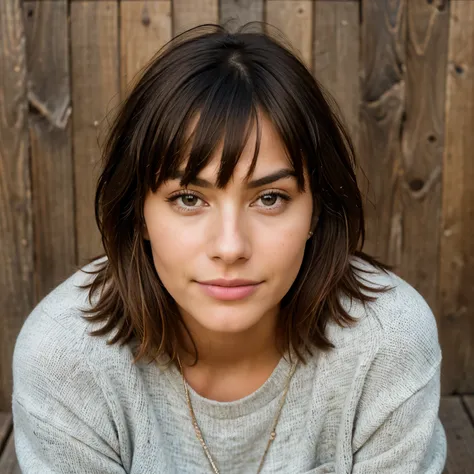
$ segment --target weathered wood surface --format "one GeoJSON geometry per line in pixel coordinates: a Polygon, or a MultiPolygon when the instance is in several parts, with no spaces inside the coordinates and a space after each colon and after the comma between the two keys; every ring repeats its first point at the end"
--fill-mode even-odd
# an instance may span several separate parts
{"type": "Polygon", "coordinates": [[[312,67],[313,35],[313,4],[312,0],[272,0],[266,4],[266,14],[265,21],[272,27],[268,28],[270,34],[280,37],[279,32],[283,33],[283,38],[286,40],[285,43],[289,42],[292,49],[303,61],[310,71],[312,67]]]}
{"type": "Polygon", "coordinates": [[[460,397],[442,397],[440,405],[439,415],[446,433],[448,448],[448,457],[444,474],[471,474],[474,463],[474,427],[463,405],[460,397]]]}
{"type": "Polygon", "coordinates": [[[363,170],[369,179],[369,184],[359,175],[362,191],[367,198],[365,208],[367,220],[367,238],[366,251],[399,267],[401,263],[401,249],[403,211],[400,190],[401,151],[400,134],[404,119],[405,88],[406,2],[402,0],[367,0],[362,3],[361,61],[360,153],[359,160],[363,170]]]}
{"type": "Polygon", "coordinates": [[[7,442],[7,438],[9,437],[12,430],[12,416],[11,412],[0,412],[0,454],[2,453],[3,449],[7,442]]]}
{"type": "MultiPolygon", "coordinates": [[[[264,0],[220,0],[220,23],[225,24],[233,31],[237,28],[249,22],[262,22],[264,19],[264,0]]],[[[261,30],[261,25],[253,25],[253,31],[257,30],[261,30]]]]}
{"type": "Polygon", "coordinates": [[[96,183],[100,170],[100,152],[99,145],[109,124],[112,120],[114,111],[119,99],[118,4],[116,0],[90,1],[81,1],[77,0],[70,3],[71,13],[72,94],[73,100],[73,137],[76,217],[77,263],[82,266],[87,259],[102,252],[102,247],[94,216],[93,205],[96,183]]]}
{"type": "Polygon", "coordinates": [[[0,410],[7,410],[11,403],[12,377],[11,372],[12,358],[15,339],[26,316],[34,304],[34,292],[33,265],[34,261],[31,180],[28,151],[29,144],[28,129],[27,77],[24,28],[20,0],[2,0],[0,4],[0,199],[0,306],[1,310],[0,351],[0,410]]]}
{"type": "Polygon", "coordinates": [[[439,288],[441,321],[440,333],[444,356],[442,375],[444,393],[474,393],[474,257],[474,162],[472,155],[474,148],[474,31],[474,1],[456,1],[451,3],[449,33],[446,96],[446,129],[443,168],[442,232],[441,237],[439,288]]]}
{"type": "Polygon", "coordinates": [[[402,206],[400,245],[400,265],[399,274],[413,285],[425,298],[439,320],[437,301],[439,258],[442,179],[442,157],[444,141],[444,117],[447,48],[449,17],[447,5],[437,2],[407,2],[407,50],[406,59],[404,120],[401,125],[401,149],[399,175],[402,206]]]}
{"type": "Polygon", "coordinates": [[[360,80],[359,76],[360,36],[360,27],[359,4],[353,1],[319,1],[314,3],[314,26],[313,71],[316,78],[333,97],[336,101],[334,105],[338,114],[346,124],[356,147],[358,146],[359,132],[360,80]]]}
{"type": "Polygon", "coordinates": [[[33,1],[24,2],[23,9],[25,23],[28,78],[28,96],[30,107],[29,119],[33,210],[35,265],[35,302],[39,301],[50,291],[73,272],[75,265],[74,181],[72,155],[70,78],[69,63],[69,31],[67,14],[68,8],[67,0],[37,2],[33,1]]]}
{"type": "Polygon", "coordinates": [[[188,0],[173,0],[173,13],[172,17],[173,29],[173,36],[174,36],[188,29],[202,24],[209,23],[215,24],[219,23],[219,0],[203,0],[191,2],[188,0]]]}
{"type": "Polygon", "coordinates": [[[125,98],[127,90],[127,84],[129,84],[128,89],[132,87],[137,74],[159,51],[171,38],[171,1],[156,0],[152,1],[142,0],[122,0],[120,10],[120,41],[121,95],[125,98]]]}

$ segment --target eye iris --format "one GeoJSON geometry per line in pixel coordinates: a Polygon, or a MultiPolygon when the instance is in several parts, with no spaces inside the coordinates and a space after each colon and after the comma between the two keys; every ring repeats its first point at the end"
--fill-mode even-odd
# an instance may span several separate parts
{"type": "Polygon", "coordinates": [[[186,195],[182,196],[182,198],[183,201],[186,206],[193,206],[195,205],[197,200],[196,196],[192,195],[186,195]]]}
{"type": "Polygon", "coordinates": [[[274,205],[278,196],[274,194],[269,194],[261,197],[262,201],[264,204],[269,206],[274,205]]]}

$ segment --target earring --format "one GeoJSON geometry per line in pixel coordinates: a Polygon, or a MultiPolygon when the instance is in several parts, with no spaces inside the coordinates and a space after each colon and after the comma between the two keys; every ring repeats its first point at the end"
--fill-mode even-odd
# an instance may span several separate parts
{"type": "Polygon", "coordinates": [[[313,232],[311,230],[308,234],[308,239],[312,237],[313,236],[313,232]]]}

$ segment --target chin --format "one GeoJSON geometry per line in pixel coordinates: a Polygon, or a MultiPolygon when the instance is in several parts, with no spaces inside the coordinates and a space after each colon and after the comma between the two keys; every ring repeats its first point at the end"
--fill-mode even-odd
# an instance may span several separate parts
{"type": "Polygon", "coordinates": [[[240,309],[237,311],[226,311],[222,309],[215,312],[208,312],[204,317],[192,316],[201,326],[210,331],[221,333],[235,334],[245,332],[257,324],[261,318],[259,317],[249,318],[248,311],[244,312],[240,309]]]}

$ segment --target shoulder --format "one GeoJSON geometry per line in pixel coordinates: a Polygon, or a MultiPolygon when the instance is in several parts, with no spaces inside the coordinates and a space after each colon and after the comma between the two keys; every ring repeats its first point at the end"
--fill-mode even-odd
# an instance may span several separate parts
{"type": "Polygon", "coordinates": [[[388,287],[387,291],[380,293],[369,291],[362,291],[366,294],[375,297],[375,301],[364,304],[358,301],[342,297],[341,302],[346,310],[357,319],[357,323],[351,328],[340,328],[332,323],[333,343],[352,346],[353,350],[372,351],[374,363],[372,369],[379,367],[386,377],[390,372],[395,376],[398,370],[400,377],[409,376],[414,380],[422,381],[434,374],[441,361],[442,354],[439,343],[437,323],[433,313],[423,296],[409,283],[391,271],[382,271],[359,259],[354,259],[353,262],[357,278],[371,288],[388,287]]]}
{"type": "Polygon", "coordinates": [[[53,396],[68,403],[68,398],[73,399],[85,394],[93,398],[102,396],[97,377],[97,369],[100,365],[100,360],[108,347],[105,337],[93,337],[88,334],[90,330],[98,328],[83,317],[82,309],[90,308],[88,300],[88,291],[79,287],[88,283],[93,276],[83,272],[94,269],[95,264],[88,264],[59,285],[41,301],[26,318],[15,342],[12,365],[13,375],[13,397],[21,400],[26,409],[39,406],[38,402],[44,403],[53,396]]]}

